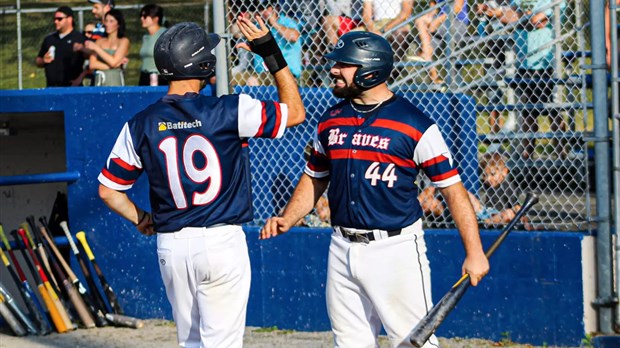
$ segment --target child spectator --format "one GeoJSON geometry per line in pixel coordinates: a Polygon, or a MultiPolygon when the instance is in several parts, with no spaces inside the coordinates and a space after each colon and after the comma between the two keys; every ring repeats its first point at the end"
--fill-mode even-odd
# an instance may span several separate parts
{"type": "MultiPolygon", "coordinates": [[[[521,206],[515,203],[518,196],[516,188],[509,179],[509,170],[502,155],[497,152],[484,154],[480,162],[482,169],[483,167],[482,179],[483,186],[481,192],[481,199],[478,199],[473,193],[468,192],[470,201],[474,209],[479,223],[489,227],[495,227],[507,224],[514,218],[521,206]]],[[[443,216],[447,218],[444,203],[436,193],[435,187],[428,186],[417,196],[425,215],[430,216],[439,217],[443,216]]],[[[520,220],[525,224],[527,220],[525,217],[520,220]]]]}

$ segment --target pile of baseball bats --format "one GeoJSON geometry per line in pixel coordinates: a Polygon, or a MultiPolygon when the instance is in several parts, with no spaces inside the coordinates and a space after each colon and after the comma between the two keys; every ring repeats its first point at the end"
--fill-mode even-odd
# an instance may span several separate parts
{"type": "Polygon", "coordinates": [[[65,221],[60,222],[60,226],[65,233],[73,254],[79,264],[87,286],[83,284],[58,248],[49,230],[46,218],[40,218],[38,225],[32,215],[16,229],[11,231],[14,248],[10,243],[0,223],[0,236],[4,249],[0,247],[0,257],[23,301],[24,308],[17,303],[15,295],[10,293],[9,288],[0,279],[0,315],[16,336],[33,335],[44,335],[54,332],[63,333],[80,328],[87,329],[111,325],[138,328],[143,327],[143,321],[136,318],[124,315],[115,293],[104,276],[86,239],[86,235],[83,231],[76,233],[77,244],[65,221]],[[16,256],[20,251],[22,258],[21,264],[16,256]],[[93,274],[92,269],[98,278],[99,286],[93,274]],[[26,269],[31,272],[28,280],[26,269]]]}

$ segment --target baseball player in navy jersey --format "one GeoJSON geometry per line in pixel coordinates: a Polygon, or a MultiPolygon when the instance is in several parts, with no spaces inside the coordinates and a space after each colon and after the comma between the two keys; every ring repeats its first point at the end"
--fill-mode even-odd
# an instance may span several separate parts
{"type": "Polygon", "coordinates": [[[111,209],[136,225],[137,229],[145,235],[157,234],[157,250],[161,275],[177,328],[178,342],[181,347],[242,347],[251,274],[246,240],[241,224],[252,220],[251,185],[247,141],[251,137],[277,138],[282,136],[286,128],[304,122],[305,113],[296,82],[269,30],[258,17],[259,28],[249,20],[238,18],[238,24],[249,43],[246,47],[263,58],[276,81],[280,101],[261,101],[244,94],[215,97],[201,95],[200,91],[214,72],[216,59],[212,52],[221,39],[215,34],[208,34],[195,23],[180,23],[167,30],[156,42],[154,56],[158,70],[170,83],[167,95],[134,116],[126,122],[99,177],[99,195],[111,209]],[[152,214],[136,206],[125,193],[144,171],[149,178],[152,214]]]}
{"type": "MultiPolygon", "coordinates": [[[[260,232],[260,238],[265,239],[284,233],[309,212],[329,184],[328,194],[333,232],[329,250],[326,293],[328,311],[336,347],[378,347],[377,337],[383,325],[393,347],[409,347],[408,333],[432,306],[429,262],[427,258],[421,219],[423,215],[418,199],[418,189],[415,184],[418,172],[422,169],[444,196],[462,238],[466,253],[461,272],[470,274],[472,285],[476,285],[490,268],[482,248],[475,215],[451,154],[435,122],[406,100],[390,91],[386,83],[393,67],[393,52],[389,43],[382,37],[368,32],[351,32],[342,36],[327,58],[336,62],[329,71],[334,81],[333,94],[343,100],[326,111],[319,121],[310,158],[293,194],[281,216],[270,218],[260,232]]],[[[437,339],[433,335],[424,347],[437,346],[437,339]]]]}

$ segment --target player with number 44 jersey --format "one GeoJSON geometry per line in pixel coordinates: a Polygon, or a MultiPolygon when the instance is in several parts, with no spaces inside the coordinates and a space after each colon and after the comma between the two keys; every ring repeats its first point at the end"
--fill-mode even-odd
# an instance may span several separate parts
{"type": "Polygon", "coordinates": [[[217,97],[201,95],[200,91],[214,74],[216,59],[212,52],[221,39],[215,34],[208,34],[195,23],[180,23],[167,30],[156,42],[154,56],[156,65],[161,75],[170,81],[167,95],[137,114],[125,124],[99,177],[99,195],[111,209],[135,224],[139,231],[146,235],[156,234],[160,271],[176,324],[179,345],[185,347],[242,347],[251,272],[246,240],[241,224],[253,219],[248,142],[250,137],[281,138],[286,128],[304,122],[305,113],[296,82],[269,30],[261,19],[257,17],[258,27],[251,21],[239,16],[238,24],[248,42],[239,46],[263,57],[275,79],[280,101],[258,100],[244,94],[217,97]],[[144,171],[149,178],[152,215],[137,207],[124,192],[132,186],[144,171]]]}
{"type": "MultiPolygon", "coordinates": [[[[293,195],[281,216],[269,218],[260,232],[260,238],[267,239],[285,232],[310,211],[323,192],[327,189],[333,227],[328,259],[326,290],[327,308],[333,331],[335,347],[379,347],[377,337],[383,325],[393,347],[411,347],[408,336],[411,329],[432,306],[431,295],[430,270],[422,226],[422,210],[417,199],[418,189],[415,182],[420,171],[424,172],[443,195],[462,237],[466,253],[462,271],[471,275],[472,284],[476,285],[488,270],[488,264],[481,245],[475,215],[453,159],[436,123],[408,101],[392,92],[386,83],[393,69],[393,52],[389,42],[381,36],[369,32],[355,31],[341,36],[333,51],[324,56],[334,62],[329,72],[334,81],[333,94],[343,100],[326,111],[319,121],[310,157],[293,195]]],[[[433,335],[424,347],[429,348],[438,345],[433,335]]]]}

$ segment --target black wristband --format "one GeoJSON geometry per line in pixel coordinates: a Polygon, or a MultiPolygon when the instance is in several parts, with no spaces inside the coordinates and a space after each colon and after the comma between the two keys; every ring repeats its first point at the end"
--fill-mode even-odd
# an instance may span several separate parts
{"type": "Polygon", "coordinates": [[[250,47],[254,53],[262,57],[270,73],[273,74],[288,66],[277,43],[270,31],[266,35],[251,41],[250,42],[250,47]]]}

